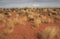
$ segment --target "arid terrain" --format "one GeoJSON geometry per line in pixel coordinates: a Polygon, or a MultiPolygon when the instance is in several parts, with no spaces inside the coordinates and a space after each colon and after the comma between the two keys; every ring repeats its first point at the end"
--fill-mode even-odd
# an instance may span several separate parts
{"type": "Polygon", "coordinates": [[[60,8],[0,8],[0,39],[60,39],[60,8]]]}

